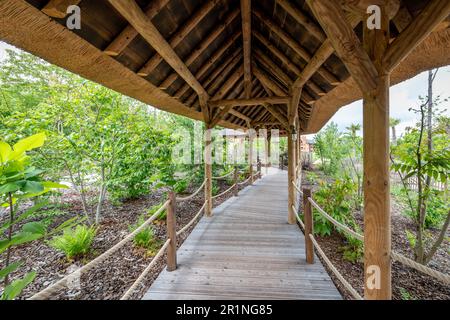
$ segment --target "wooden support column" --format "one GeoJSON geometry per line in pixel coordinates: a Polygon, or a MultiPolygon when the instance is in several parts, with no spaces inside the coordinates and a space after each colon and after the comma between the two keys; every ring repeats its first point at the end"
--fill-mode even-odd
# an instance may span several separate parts
{"type": "Polygon", "coordinates": [[[250,184],[253,184],[254,181],[253,176],[253,141],[254,137],[253,130],[255,129],[250,128],[248,131],[248,138],[249,152],[248,156],[249,160],[249,168],[250,180],[250,184]]]}
{"type": "Polygon", "coordinates": [[[268,167],[271,167],[271,135],[268,129],[267,142],[267,146],[268,162],[268,167]]]}
{"type": "Polygon", "coordinates": [[[205,134],[205,148],[204,152],[205,174],[205,181],[206,179],[205,188],[205,199],[206,203],[205,210],[205,214],[208,218],[212,216],[212,143],[211,130],[207,124],[205,134]]]}
{"type": "Polygon", "coordinates": [[[170,202],[167,208],[166,222],[167,226],[167,237],[171,240],[169,245],[167,249],[167,271],[172,271],[176,270],[177,266],[177,247],[176,224],[176,217],[175,213],[176,207],[176,197],[174,192],[170,190],[169,194],[169,198],[170,202]]]}
{"type": "Polygon", "coordinates": [[[295,181],[295,143],[292,138],[292,130],[293,129],[289,130],[287,135],[288,143],[288,224],[296,224],[296,214],[292,208],[295,204],[295,189],[292,183],[295,181]]]}
{"type": "Polygon", "coordinates": [[[305,249],[306,259],[307,263],[312,264],[314,263],[314,247],[311,239],[308,234],[313,234],[314,227],[313,226],[313,217],[312,208],[311,204],[308,199],[312,196],[311,189],[309,188],[303,188],[303,211],[305,230],[304,229],[305,237],[305,249]]]}
{"type": "Polygon", "coordinates": [[[375,89],[363,92],[363,116],[364,176],[364,256],[365,282],[364,298],[372,300],[381,300],[391,299],[392,292],[391,287],[391,229],[390,196],[389,153],[389,97],[390,77],[389,72],[383,68],[383,58],[389,43],[389,20],[384,6],[382,6],[382,25],[380,30],[370,30],[365,26],[364,31],[364,47],[378,72],[378,76],[375,79],[375,89]]]}
{"type": "Polygon", "coordinates": [[[269,133],[267,127],[266,130],[266,134],[264,138],[265,146],[265,172],[266,176],[268,174],[269,162],[269,148],[270,150],[269,144],[269,140],[270,138],[269,133]]]}

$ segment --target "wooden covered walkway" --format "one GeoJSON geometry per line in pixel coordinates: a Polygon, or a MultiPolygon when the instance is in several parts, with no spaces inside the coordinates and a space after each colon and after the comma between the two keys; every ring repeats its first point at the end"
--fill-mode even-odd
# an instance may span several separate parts
{"type": "Polygon", "coordinates": [[[286,173],[272,168],[272,172],[240,192],[239,197],[230,199],[215,209],[213,217],[203,217],[178,251],[178,267],[174,272],[162,271],[143,299],[341,299],[341,296],[317,258],[315,264],[307,264],[305,260],[304,237],[297,225],[291,225],[286,222],[287,210],[286,205],[288,198],[286,173]]]}

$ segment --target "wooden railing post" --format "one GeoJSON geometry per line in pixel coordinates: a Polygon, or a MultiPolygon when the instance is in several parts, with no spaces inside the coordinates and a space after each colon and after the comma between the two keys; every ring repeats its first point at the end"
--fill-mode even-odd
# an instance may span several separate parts
{"type": "Polygon", "coordinates": [[[312,264],[314,263],[314,249],[313,244],[309,236],[311,234],[313,234],[314,227],[313,226],[313,218],[311,202],[307,199],[311,197],[311,188],[303,188],[303,211],[304,215],[305,235],[305,243],[306,259],[307,263],[312,264]]]}
{"type": "Polygon", "coordinates": [[[234,169],[234,196],[237,197],[238,195],[239,188],[238,183],[238,170],[237,165],[234,169]]]}
{"type": "Polygon", "coordinates": [[[171,240],[169,245],[167,249],[167,271],[172,271],[176,270],[177,266],[177,246],[176,223],[176,217],[175,213],[176,207],[176,197],[174,192],[170,190],[169,195],[169,199],[170,201],[167,208],[166,222],[167,226],[167,238],[171,240]]]}

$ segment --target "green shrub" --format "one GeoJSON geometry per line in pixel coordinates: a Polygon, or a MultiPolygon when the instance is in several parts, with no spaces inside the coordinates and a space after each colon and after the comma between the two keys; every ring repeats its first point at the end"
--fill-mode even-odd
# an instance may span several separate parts
{"type": "MultiPolygon", "coordinates": [[[[154,252],[159,245],[160,245],[160,241],[156,238],[154,234],[154,230],[152,226],[148,226],[134,236],[133,242],[135,246],[140,247],[146,249],[150,252],[154,252]]],[[[134,224],[129,226],[130,233],[139,227],[146,221],[146,217],[142,214],[138,219],[138,221],[134,224]]]]}
{"type": "Polygon", "coordinates": [[[364,258],[363,242],[350,236],[346,236],[346,238],[347,244],[340,248],[343,254],[344,259],[353,263],[360,262],[362,262],[363,256],[364,258]]]}
{"type": "Polygon", "coordinates": [[[190,181],[190,179],[183,179],[178,181],[174,184],[173,189],[175,193],[181,193],[185,191],[189,185],[190,181]]]}
{"type": "Polygon", "coordinates": [[[89,253],[92,244],[97,231],[97,228],[93,226],[82,225],[78,225],[74,228],[65,229],[62,235],[54,237],[53,239],[49,241],[50,246],[65,253],[66,257],[70,260],[84,256],[89,253]]]}
{"type": "MultiPolygon", "coordinates": [[[[164,203],[160,203],[160,204],[153,205],[152,207],[147,210],[147,213],[149,217],[151,216],[159,210],[164,203]]],[[[166,210],[163,210],[156,218],[156,220],[162,221],[166,219],[167,214],[166,210]]],[[[142,215],[139,219],[143,218],[143,216],[142,215]]],[[[141,224],[145,221],[144,219],[141,224]]],[[[138,227],[137,225],[136,229],[138,227]]]]}
{"type": "Polygon", "coordinates": [[[218,182],[215,180],[213,180],[212,185],[212,195],[214,196],[218,194],[220,190],[219,185],[218,187],[218,182]]]}

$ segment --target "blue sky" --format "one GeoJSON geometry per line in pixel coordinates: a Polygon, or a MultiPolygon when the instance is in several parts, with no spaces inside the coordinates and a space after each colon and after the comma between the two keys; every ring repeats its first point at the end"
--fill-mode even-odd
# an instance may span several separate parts
{"type": "MultiPolygon", "coordinates": [[[[424,72],[411,79],[392,87],[390,91],[390,116],[402,120],[397,129],[398,134],[402,134],[406,127],[414,125],[418,117],[407,109],[418,106],[419,102],[418,96],[426,96],[427,88],[427,72],[424,72]]],[[[334,121],[342,131],[352,123],[357,123],[362,124],[362,101],[357,101],[349,105],[343,107],[334,115],[330,121],[334,121]]],[[[434,83],[434,96],[441,95],[442,98],[450,97],[450,66],[440,68],[434,83]]],[[[5,56],[5,49],[12,47],[4,43],[0,42],[0,62],[5,56]]],[[[450,101],[441,105],[441,108],[447,109],[446,114],[450,116],[450,101]]]]}

